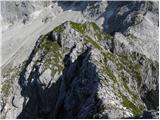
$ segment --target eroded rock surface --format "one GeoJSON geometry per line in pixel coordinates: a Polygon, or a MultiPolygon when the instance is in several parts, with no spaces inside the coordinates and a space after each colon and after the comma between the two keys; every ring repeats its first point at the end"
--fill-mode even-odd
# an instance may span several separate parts
{"type": "MultiPolygon", "coordinates": [[[[141,2],[60,2],[55,4],[59,5],[63,10],[70,10],[81,11],[87,22],[79,23],[71,21],[66,21],[54,28],[49,32],[40,36],[36,42],[28,58],[21,64],[13,66],[11,61],[2,70],[1,83],[2,84],[0,98],[2,98],[0,107],[1,111],[1,118],[69,118],[159,118],[159,76],[158,45],[158,37],[156,29],[158,28],[158,21],[157,2],[141,2]],[[98,26],[100,22],[96,22],[102,17],[104,18],[104,31],[98,26]],[[149,33],[154,29],[154,34],[149,33]],[[84,8],[77,7],[75,6],[84,6],[84,8]],[[148,49],[149,43],[151,47],[148,49]]],[[[49,3],[45,3],[45,7],[49,5],[53,2],[49,3]]],[[[44,20],[44,24],[46,24],[48,20],[44,20]]]]}

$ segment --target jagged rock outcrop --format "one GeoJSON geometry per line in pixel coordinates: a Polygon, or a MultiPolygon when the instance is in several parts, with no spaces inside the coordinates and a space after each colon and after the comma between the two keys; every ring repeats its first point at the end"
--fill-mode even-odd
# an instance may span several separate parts
{"type": "Polygon", "coordinates": [[[139,52],[145,55],[151,59],[158,61],[158,55],[159,55],[158,51],[159,45],[158,41],[158,37],[159,29],[158,31],[159,25],[158,26],[159,19],[158,2],[154,2],[148,1],[147,2],[143,1],[127,1],[123,2],[119,1],[111,1],[106,2],[105,1],[101,2],[98,2],[90,4],[84,9],[82,11],[83,14],[86,18],[87,19],[91,21],[96,21],[98,24],[103,26],[104,31],[113,35],[115,34],[115,37],[119,39],[121,42],[124,41],[123,44],[127,43],[127,47],[129,44],[129,49],[134,51],[139,52]],[[130,37],[127,39],[132,39],[129,41],[123,40],[127,37],[130,37]],[[99,23],[100,18],[101,19],[103,20],[99,23]],[[137,39],[139,40],[134,40],[137,39]]]}
{"type": "Polygon", "coordinates": [[[143,17],[146,13],[148,8],[147,5],[149,3],[142,1],[135,1],[131,2],[125,1],[127,2],[110,2],[109,5],[111,5],[113,10],[112,12],[113,12],[111,16],[108,20],[107,22],[108,26],[108,27],[105,28],[107,32],[111,33],[116,32],[122,31],[120,32],[122,32],[126,30],[129,26],[139,24],[141,21],[142,23],[143,17]]]}
{"type": "Polygon", "coordinates": [[[72,21],[66,21],[54,28],[49,32],[40,36],[36,42],[28,58],[23,63],[15,66],[10,62],[2,69],[0,98],[2,98],[0,102],[1,118],[35,118],[39,119],[44,118],[125,118],[159,118],[159,85],[158,38],[158,26],[159,28],[158,9],[157,2],[131,1],[127,2],[99,1],[91,1],[49,2],[38,2],[38,3],[23,1],[25,2],[2,2],[2,6],[12,6],[13,12],[8,11],[10,7],[3,9],[3,19],[8,22],[12,22],[23,21],[30,22],[30,15],[45,6],[47,8],[41,11],[40,24],[46,24],[55,17],[56,12],[68,11],[71,15],[73,11],[80,11],[84,18],[77,23],[72,21]],[[103,19],[101,25],[99,21],[102,17],[103,19]],[[101,29],[103,25],[103,30],[101,29]]]}
{"type": "Polygon", "coordinates": [[[120,53],[114,52],[116,47],[113,43],[115,38],[101,31],[101,30],[94,22],[88,22],[81,24],[68,21],[57,27],[52,31],[47,34],[40,37],[35,46],[27,61],[24,62],[18,70],[18,74],[14,76],[14,80],[18,82],[21,88],[19,93],[10,86],[9,79],[4,81],[3,85],[4,89],[7,93],[4,102],[2,113],[3,117],[12,118],[16,116],[13,111],[22,111],[15,117],[21,118],[123,118],[136,116],[142,114],[144,110],[157,109],[158,103],[158,97],[153,98],[151,97],[147,98],[148,94],[151,96],[157,96],[158,90],[158,63],[147,58],[143,55],[139,53],[131,51],[128,51],[120,53]],[[9,95],[11,91],[16,94],[11,100],[9,95]],[[6,103],[6,100],[13,102],[6,103]],[[22,101],[17,101],[17,99],[22,99],[22,101]],[[6,88],[6,84],[8,84],[6,88]]]}

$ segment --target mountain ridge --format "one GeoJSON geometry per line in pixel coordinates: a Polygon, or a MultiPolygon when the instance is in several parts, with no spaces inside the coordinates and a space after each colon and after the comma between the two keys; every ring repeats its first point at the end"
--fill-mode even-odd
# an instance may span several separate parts
{"type": "MultiPolygon", "coordinates": [[[[157,67],[158,63],[155,63],[139,53],[125,53],[123,56],[113,52],[112,36],[102,32],[96,24],[92,22],[91,23],[87,22],[83,24],[68,21],[54,29],[46,35],[42,35],[38,40],[29,58],[23,66],[18,78],[19,84],[21,87],[21,94],[24,98],[22,112],[18,116],[18,118],[93,118],[103,118],[104,115],[107,118],[120,118],[133,116],[142,114],[143,110],[154,108],[155,104],[152,100],[142,100],[148,90],[147,86],[154,90],[158,90],[157,82],[158,78],[157,67]],[[155,72],[151,77],[147,75],[152,71],[140,72],[145,70],[145,66],[154,66],[155,72]],[[152,84],[144,78],[149,77],[154,80],[152,84]],[[107,42],[108,47],[101,45],[100,41],[107,42]],[[148,106],[147,102],[153,102],[153,106],[148,106]],[[86,35],[84,33],[88,30],[91,32],[86,35]],[[105,103],[106,99],[111,104],[105,103]],[[134,85],[135,91],[130,85],[134,85]],[[55,91],[54,93],[46,92],[48,91],[55,91]],[[156,88],[152,87],[156,84],[156,88]],[[36,93],[38,97],[34,97],[36,93]],[[49,99],[47,103],[45,99],[49,99]],[[75,103],[78,99],[79,103],[75,103]],[[128,80],[128,83],[123,82],[128,80]],[[117,100],[117,97],[122,99],[117,100]],[[143,102],[147,103],[145,106],[143,102]],[[73,105],[67,103],[74,103],[73,105]],[[77,111],[74,110],[78,107],[77,111]],[[114,100],[114,103],[110,102],[114,100]],[[145,89],[142,87],[146,86],[145,89]],[[125,78],[124,76],[129,76],[125,78]],[[110,105],[110,107],[105,105],[110,105]],[[122,108],[118,110],[117,108],[122,108]]],[[[15,96],[14,99],[19,98],[15,96]]]]}

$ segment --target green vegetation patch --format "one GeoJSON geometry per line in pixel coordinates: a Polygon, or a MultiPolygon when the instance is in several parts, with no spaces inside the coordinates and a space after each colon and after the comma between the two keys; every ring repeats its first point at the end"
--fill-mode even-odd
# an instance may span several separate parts
{"type": "Polygon", "coordinates": [[[87,22],[83,24],[80,23],[70,22],[71,27],[82,34],[87,35],[90,30],[92,29],[95,31],[93,31],[95,36],[96,36],[98,40],[103,40],[112,39],[114,38],[110,35],[102,31],[96,23],[92,22],[87,22]]]}
{"type": "Polygon", "coordinates": [[[133,68],[134,73],[133,71],[134,77],[137,81],[137,84],[140,86],[142,79],[141,74],[141,70],[140,72],[141,68],[141,65],[139,64],[135,64],[133,68]]]}
{"type": "MultiPolygon", "coordinates": [[[[58,56],[52,53],[48,53],[46,60],[45,58],[45,63],[44,64],[46,67],[51,69],[52,71],[52,75],[54,74],[58,71],[59,74],[64,68],[63,63],[62,59],[63,60],[62,56],[58,55],[60,56],[58,56]],[[49,57],[52,56],[54,57],[49,57]]],[[[58,54],[57,52],[56,54],[58,54]]]]}
{"type": "MultiPolygon", "coordinates": [[[[106,65],[107,61],[112,61],[116,66],[118,71],[124,70],[126,71],[132,76],[133,80],[137,80],[137,83],[139,86],[142,79],[141,76],[141,65],[137,63],[133,62],[135,61],[135,58],[133,58],[132,54],[122,55],[117,55],[110,52],[104,49],[103,46],[100,45],[99,41],[102,40],[112,40],[113,38],[112,36],[108,34],[103,32],[94,22],[87,22],[83,24],[80,23],[70,22],[71,27],[77,31],[84,35],[86,44],[89,44],[94,48],[98,49],[102,54],[104,59],[101,61],[102,69],[101,69],[104,75],[106,75],[116,83],[118,84],[118,82],[122,82],[123,85],[127,92],[133,97],[133,101],[137,101],[138,100],[138,96],[136,96],[136,94],[131,91],[127,84],[127,82],[125,76],[121,75],[121,73],[118,73],[118,75],[120,79],[117,79],[112,70],[106,65]],[[94,30],[93,33],[96,39],[94,40],[90,37],[87,35],[87,31],[91,30],[92,29],[94,30]]],[[[138,107],[124,95],[120,93],[121,99],[122,97],[122,102],[124,106],[132,111],[134,115],[138,115],[142,113],[143,108],[138,107]]],[[[130,35],[129,38],[133,39],[137,39],[134,36],[130,35]]],[[[59,29],[58,31],[60,31],[59,29]]]]}
{"type": "Polygon", "coordinates": [[[109,52],[104,50],[103,47],[100,46],[99,43],[90,38],[91,37],[86,36],[86,39],[85,40],[87,44],[91,44],[93,48],[95,48],[99,50],[100,50],[100,51],[102,54],[104,58],[103,63],[104,63],[102,67],[102,72],[110,77],[110,79],[111,79],[115,82],[116,82],[116,78],[111,70],[106,64],[108,60],[110,60],[114,62],[115,62],[115,58],[116,59],[114,55],[113,54],[109,52]]]}
{"type": "Polygon", "coordinates": [[[92,22],[85,22],[84,24],[80,23],[77,23],[70,21],[70,24],[72,28],[81,33],[85,33],[84,32],[91,29],[92,28],[96,31],[100,31],[103,32],[101,30],[96,23],[92,22]]]}
{"type": "Polygon", "coordinates": [[[11,80],[6,80],[2,85],[1,92],[2,90],[3,95],[7,97],[8,96],[9,96],[11,89],[11,80]]]}
{"type": "Polygon", "coordinates": [[[91,37],[86,36],[86,39],[85,40],[87,44],[89,43],[95,48],[99,50],[102,50],[102,47],[95,41],[90,38],[91,37]]]}
{"type": "Polygon", "coordinates": [[[138,85],[140,85],[142,80],[141,75],[141,65],[138,63],[134,63],[135,58],[132,57],[134,56],[129,54],[127,55],[119,55],[119,57],[121,64],[121,69],[124,69],[130,73],[131,76],[132,74],[132,78],[136,80],[138,85]]]}
{"type": "MultiPolygon", "coordinates": [[[[51,33],[49,33],[45,35],[41,38],[41,41],[40,48],[43,49],[46,55],[44,62],[44,66],[47,68],[50,68],[52,71],[52,75],[56,73],[58,70],[59,74],[64,68],[63,63],[63,55],[66,50],[63,49],[57,42],[58,41],[50,40],[49,35],[51,33]]],[[[36,62],[39,63],[37,62],[42,62],[38,59],[36,62]]]]}
{"type": "Polygon", "coordinates": [[[62,25],[64,24],[60,25],[54,28],[53,31],[54,32],[59,32],[59,33],[64,31],[64,26],[62,25]]]}
{"type": "Polygon", "coordinates": [[[140,115],[143,111],[143,109],[138,107],[133,103],[125,96],[121,93],[119,92],[122,99],[122,102],[123,106],[131,110],[134,115],[140,115]]]}
{"type": "Polygon", "coordinates": [[[4,96],[7,97],[9,96],[12,89],[12,87],[14,80],[17,80],[14,78],[17,78],[18,80],[19,74],[20,73],[22,69],[22,65],[19,65],[19,66],[12,68],[12,66],[6,66],[6,67],[2,69],[2,77],[6,79],[5,80],[1,85],[1,91],[4,96]]]}
{"type": "Polygon", "coordinates": [[[72,22],[70,22],[71,27],[77,31],[83,34],[84,33],[86,29],[86,25],[84,24],[72,22]]]}
{"type": "Polygon", "coordinates": [[[102,72],[107,75],[108,75],[110,79],[114,81],[114,83],[117,81],[116,78],[110,68],[105,65],[102,69],[102,72]]]}
{"type": "Polygon", "coordinates": [[[60,50],[60,46],[56,41],[44,40],[41,45],[42,45],[43,49],[44,47],[46,51],[50,51],[57,52],[55,51],[60,50]]]}
{"type": "Polygon", "coordinates": [[[86,22],[85,24],[89,25],[91,27],[96,31],[101,31],[102,33],[102,31],[96,23],[92,22],[86,22]]]}

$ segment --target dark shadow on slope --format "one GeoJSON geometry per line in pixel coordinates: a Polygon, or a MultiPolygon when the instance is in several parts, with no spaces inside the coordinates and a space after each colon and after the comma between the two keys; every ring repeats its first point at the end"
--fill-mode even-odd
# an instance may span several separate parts
{"type": "MultiPolygon", "coordinates": [[[[28,59],[24,64],[22,71],[21,70],[19,81],[18,80],[20,87],[21,85],[21,94],[24,98],[23,109],[17,118],[48,118],[46,117],[49,113],[47,112],[49,112],[52,106],[51,105],[55,102],[49,100],[56,96],[54,93],[52,94],[51,95],[52,91],[56,91],[57,89],[56,87],[58,86],[59,82],[56,83],[56,85],[52,85],[49,89],[48,87],[41,83],[41,82],[39,79],[39,78],[43,72],[39,73],[39,69],[41,66],[41,64],[34,64],[31,69],[31,73],[27,73],[27,67],[30,65],[34,58],[38,48],[39,48],[40,44],[40,39],[38,39],[35,45],[33,50],[30,55],[28,59]],[[28,78],[26,78],[26,74],[28,74],[28,78]]],[[[39,61],[43,61],[43,60],[45,57],[46,53],[43,51],[41,54],[39,61]]],[[[55,97],[54,100],[56,100],[55,97]]]]}
{"type": "MultiPolygon", "coordinates": [[[[76,11],[80,11],[86,8],[86,7],[88,3],[87,1],[58,1],[58,6],[59,6],[65,11],[69,10],[76,11]]],[[[90,2],[91,2],[91,1],[90,0],[90,2]]]]}
{"type": "MultiPolygon", "coordinates": [[[[151,109],[155,110],[158,110],[159,108],[159,90],[158,85],[156,89],[157,90],[147,90],[145,89],[145,85],[141,88],[144,92],[145,91],[147,92],[143,94],[145,95],[141,96],[141,98],[146,105],[148,110],[153,110],[151,109]]],[[[158,82],[157,84],[159,84],[158,82]]]]}
{"type": "MultiPolygon", "coordinates": [[[[71,63],[71,61],[68,61],[67,65],[65,62],[65,68],[63,74],[61,86],[60,88],[61,88],[55,110],[54,114],[54,118],[92,118],[93,116],[96,112],[96,105],[98,101],[96,97],[96,95],[99,79],[98,75],[96,72],[96,66],[92,63],[89,62],[90,54],[90,48],[88,48],[84,53],[80,55],[74,63],[71,63]]],[[[67,60],[63,59],[65,60],[64,62],[67,60]]]]}
{"type": "MultiPolygon", "coordinates": [[[[51,84],[47,86],[46,87],[44,83],[43,85],[39,79],[42,73],[39,72],[40,66],[41,68],[41,64],[34,64],[29,75],[28,79],[26,79],[26,76],[27,68],[30,64],[34,57],[36,52],[36,48],[33,50],[22,71],[20,74],[19,83],[22,89],[21,93],[25,100],[23,105],[23,109],[17,118],[19,119],[26,118],[24,119],[45,118],[92,118],[95,113],[97,112],[96,109],[96,105],[99,100],[96,97],[97,88],[98,88],[99,79],[98,75],[96,71],[96,67],[93,63],[89,62],[90,56],[90,48],[89,48],[83,53],[72,63],[70,60],[70,54],[74,48],[75,46],[71,50],[69,54],[65,56],[64,60],[64,64],[65,66],[62,74],[59,78],[55,83],[49,83],[51,84]]],[[[44,52],[41,56],[41,62],[44,58],[46,54],[44,52]]],[[[35,48],[39,47],[39,41],[35,44],[35,48]]]]}
{"type": "Polygon", "coordinates": [[[38,50],[40,43],[38,39],[29,57],[28,56],[28,60],[24,63],[22,70],[20,74],[20,78],[19,78],[18,82],[22,89],[21,94],[23,96],[28,97],[28,95],[25,91],[27,90],[25,90],[27,83],[27,81],[25,77],[25,73],[27,72],[27,68],[33,59],[36,53],[37,48],[38,50]]]}
{"type": "Polygon", "coordinates": [[[144,80],[144,84],[142,84],[140,90],[141,98],[146,105],[147,109],[150,110],[154,110],[159,111],[159,63],[155,61],[152,61],[147,65],[151,67],[147,68],[149,67],[146,68],[145,66],[144,70],[145,68],[144,72],[149,75],[150,73],[152,77],[149,79],[145,78],[144,80]]]}
{"type": "Polygon", "coordinates": [[[128,27],[132,26],[133,25],[138,24],[142,22],[143,21],[139,19],[139,20],[136,19],[137,15],[141,13],[141,14],[145,15],[147,11],[147,2],[143,1],[139,2],[140,1],[110,1],[112,2],[108,2],[108,7],[106,8],[105,19],[104,23],[103,24],[104,31],[106,32],[114,35],[115,32],[122,32],[122,33],[128,29],[128,27]]]}

